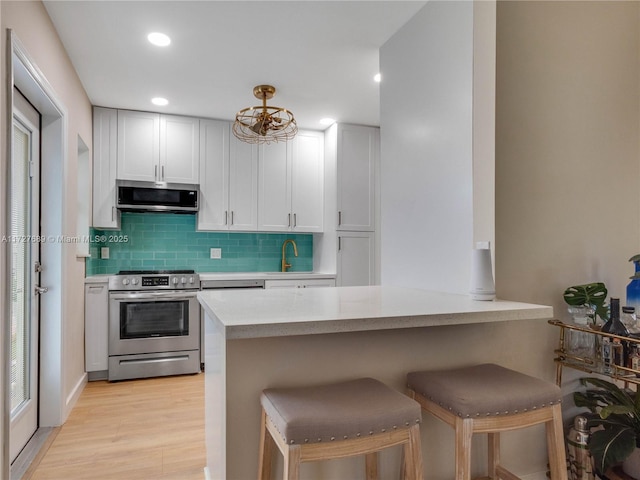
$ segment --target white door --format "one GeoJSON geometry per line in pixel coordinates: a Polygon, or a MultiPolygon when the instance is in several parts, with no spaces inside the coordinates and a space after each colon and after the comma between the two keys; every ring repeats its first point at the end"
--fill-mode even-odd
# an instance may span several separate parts
{"type": "Polygon", "coordinates": [[[8,240],[10,272],[9,292],[11,337],[10,408],[10,457],[12,463],[38,427],[38,355],[39,281],[40,261],[39,212],[40,169],[39,154],[39,113],[15,90],[14,95],[14,112],[12,132],[13,137],[9,184],[9,236],[8,240]]]}

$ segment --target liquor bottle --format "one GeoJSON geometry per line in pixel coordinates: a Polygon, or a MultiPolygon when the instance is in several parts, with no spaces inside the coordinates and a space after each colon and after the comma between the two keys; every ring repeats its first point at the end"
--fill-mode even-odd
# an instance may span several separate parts
{"type": "Polygon", "coordinates": [[[602,332],[609,333],[621,336],[629,336],[629,332],[625,325],[620,321],[620,299],[611,297],[610,302],[610,316],[608,321],[604,324],[602,328],[602,332]]]}
{"type": "Polygon", "coordinates": [[[626,295],[627,299],[626,304],[630,306],[635,306],[636,312],[640,312],[640,255],[635,255],[628,260],[633,262],[635,267],[635,271],[634,275],[630,277],[631,281],[628,285],[626,289],[626,295]]]}

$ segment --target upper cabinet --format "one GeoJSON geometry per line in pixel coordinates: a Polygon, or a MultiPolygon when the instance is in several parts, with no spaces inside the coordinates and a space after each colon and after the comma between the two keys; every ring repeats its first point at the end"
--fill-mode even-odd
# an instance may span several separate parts
{"type": "Polygon", "coordinates": [[[241,142],[230,134],[230,122],[204,119],[200,121],[200,189],[201,199],[197,222],[197,230],[224,230],[255,231],[257,227],[257,190],[258,168],[257,146],[241,142]]]}
{"type": "Polygon", "coordinates": [[[267,145],[261,145],[259,150],[258,229],[264,231],[284,231],[314,233],[323,231],[324,201],[324,136],[322,132],[300,131],[292,141],[267,145]]]}
{"type": "Polygon", "coordinates": [[[338,126],[337,137],[337,229],[345,231],[375,231],[375,207],[374,203],[375,187],[375,169],[376,159],[379,154],[379,128],[342,124],[338,126]]]}
{"type": "Polygon", "coordinates": [[[199,120],[195,118],[134,111],[118,110],[117,179],[126,180],[195,184],[199,184],[199,120]]]}
{"type": "Polygon", "coordinates": [[[94,107],[93,112],[93,180],[92,225],[97,228],[114,229],[120,228],[120,214],[116,207],[116,185],[117,133],[117,111],[112,109],[94,107]]]}

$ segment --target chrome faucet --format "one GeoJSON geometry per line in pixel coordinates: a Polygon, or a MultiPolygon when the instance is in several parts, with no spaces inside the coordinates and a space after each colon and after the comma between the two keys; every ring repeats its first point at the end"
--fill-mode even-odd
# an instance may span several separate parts
{"type": "Polygon", "coordinates": [[[281,271],[286,272],[292,265],[286,262],[286,247],[288,243],[292,244],[294,251],[294,256],[298,256],[297,246],[295,240],[291,239],[288,239],[283,242],[282,249],[281,271]]]}

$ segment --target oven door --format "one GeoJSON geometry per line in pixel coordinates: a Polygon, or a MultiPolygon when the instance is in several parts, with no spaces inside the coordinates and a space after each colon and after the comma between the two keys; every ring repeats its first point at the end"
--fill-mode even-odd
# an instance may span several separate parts
{"type": "Polygon", "coordinates": [[[170,292],[111,292],[109,303],[109,356],[120,355],[198,350],[200,346],[200,307],[196,297],[197,291],[188,291],[170,292]]]}

